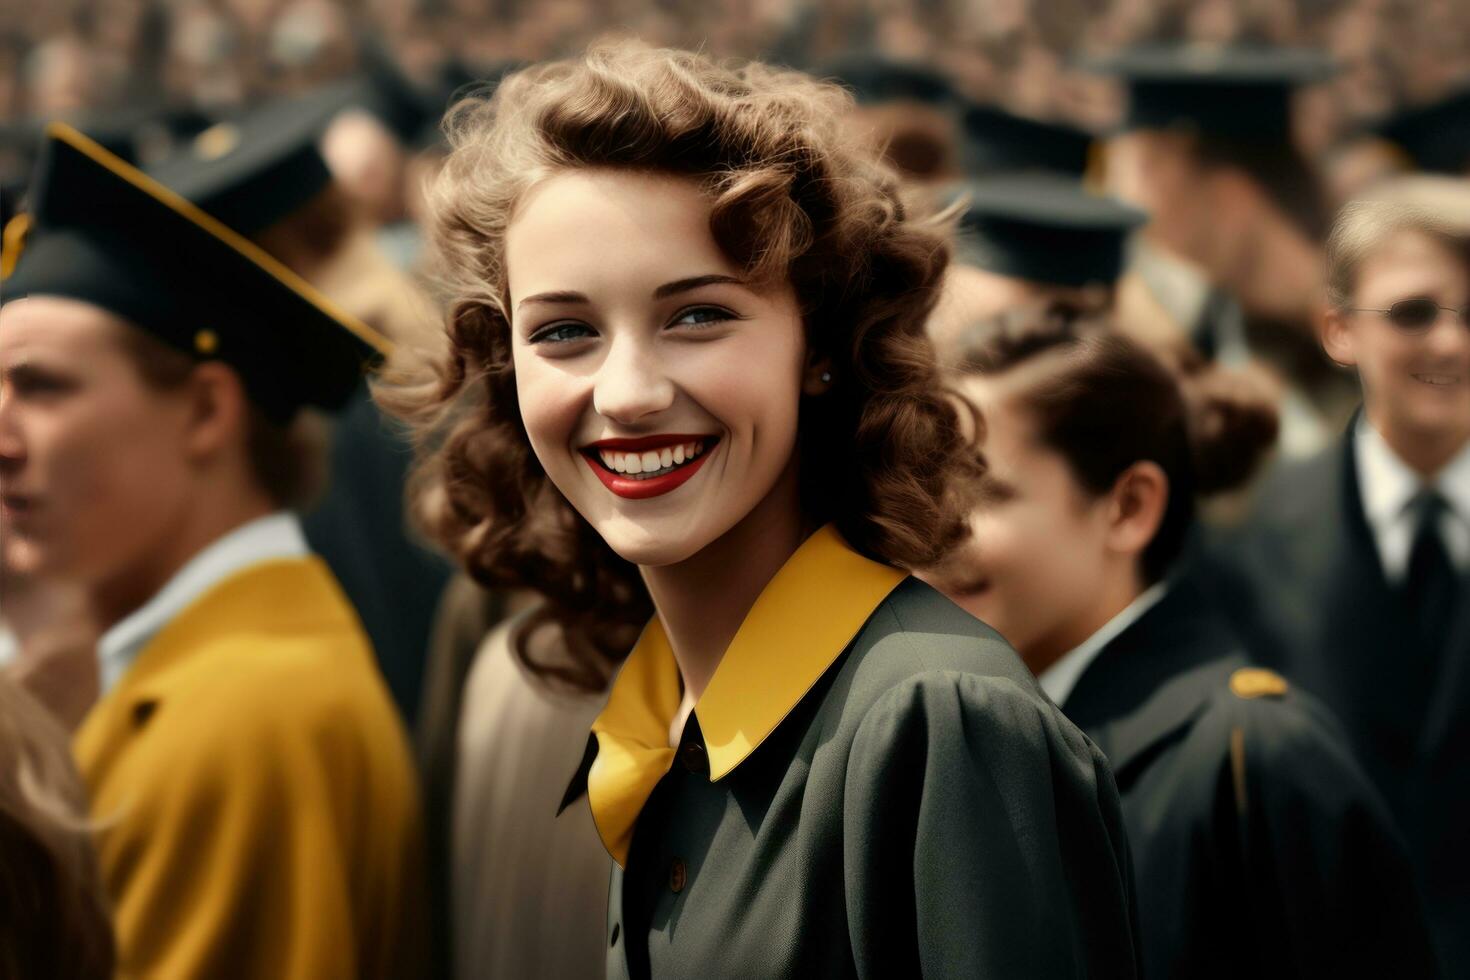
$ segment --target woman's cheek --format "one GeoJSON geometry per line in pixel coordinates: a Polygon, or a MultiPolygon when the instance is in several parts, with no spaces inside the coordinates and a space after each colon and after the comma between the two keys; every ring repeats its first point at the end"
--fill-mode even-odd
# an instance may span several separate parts
{"type": "Polygon", "coordinates": [[[579,401],[579,384],[574,380],[528,360],[524,366],[518,359],[516,367],[518,402],[523,422],[533,449],[549,473],[568,452],[580,418],[579,401]]]}

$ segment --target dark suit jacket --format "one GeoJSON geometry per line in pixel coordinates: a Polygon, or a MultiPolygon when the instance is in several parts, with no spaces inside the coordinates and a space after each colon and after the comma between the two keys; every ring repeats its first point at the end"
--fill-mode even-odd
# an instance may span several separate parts
{"type": "Polygon", "coordinates": [[[1103,750],[1115,769],[1134,861],[1145,977],[1433,976],[1433,949],[1406,850],[1382,801],[1348,750],[1345,736],[1319,703],[1258,669],[1251,674],[1237,638],[1202,595],[1188,584],[1176,583],[1160,602],[1109,643],[1083,673],[1063,709],[1103,750]]]}
{"type": "Polygon", "coordinates": [[[1447,975],[1470,976],[1470,578],[1462,582],[1458,621],[1437,649],[1417,643],[1405,599],[1386,579],[1360,499],[1351,427],[1335,447],[1312,460],[1284,467],[1265,483],[1254,515],[1243,531],[1223,536],[1212,550],[1204,577],[1223,596],[1253,655],[1320,698],[1345,727],[1358,757],[1384,797],[1409,845],[1447,975]]]}

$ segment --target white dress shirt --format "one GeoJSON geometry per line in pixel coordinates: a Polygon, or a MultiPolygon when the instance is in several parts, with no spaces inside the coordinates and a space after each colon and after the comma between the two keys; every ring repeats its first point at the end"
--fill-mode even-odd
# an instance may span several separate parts
{"type": "Polygon", "coordinates": [[[1038,675],[1038,682],[1043,690],[1057,706],[1062,707],[1085,670],[1110,642],[1139,619],[1165,596],[1168,586],[1166,581],[1161,581],[1144,591],[1122,610],[1078,646],[1064,655],[1038,675]]]}
{"type": "Polygon", "coordinates": [[[1359,420],[1354,433],[1357,476],[1364,513],[1376,544],[1382,567],[1390,584],[1398,585],[1405,578],[1418,520],[1418,511],[1413,505],[1419,494],[1428,487],[1436,489],[1447,503],[1439,528],[1450,560],[1462,574],[1470,568],[1470,443],[1466,444],[1440,471],[1429,485],[1399,457],[1363,415],[1359,420]]]}
{"type": "Polygon", "coordinates": [[[172,620],[216,585],[248,567],[268,560],[305,557],[309,551],[299,520],[294,514],[282,511],[249,522],[224,535],[196,554],[149,601],[113,626],[102,636],[98,644],[101,694],[110,691],[149,642],[172,620]]]}

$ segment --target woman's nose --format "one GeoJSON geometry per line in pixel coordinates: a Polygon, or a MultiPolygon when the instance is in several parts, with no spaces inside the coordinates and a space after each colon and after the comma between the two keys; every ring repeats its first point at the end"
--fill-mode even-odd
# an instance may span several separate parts
{"type": "Polygon", "coordinates": [[[615,342],[598,370],[594,385],[593,398],[594,409],[605,417],[624,424],[633,424],[670,407],[674,402],[675,387],[658,355],[650,343],[628,339],[615,342]]]}

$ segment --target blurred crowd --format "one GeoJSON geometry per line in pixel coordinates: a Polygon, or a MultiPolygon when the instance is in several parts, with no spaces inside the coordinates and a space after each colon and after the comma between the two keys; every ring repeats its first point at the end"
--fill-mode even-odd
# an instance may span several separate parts
{"type": "Polygon", "coordinates": [[[370,30],[385,39],[410,77],[427,84],[449,63],[477,71],[508,60],[533,61],[575,53],[601,34],[632,34],[652,43],[808,67],[856,48],[939,67],[967,97],[1029,114],[1103,127],[1115,119],[1121,105],[1115,85],[1074,69],[1078,52],[1116,49],[1142,41],[1258,42],[1323,48],[1339,63],[1340,73],[1309,94],[1301,134],[1308,148],[1323,149],[1364,121],[1405,106],[1434,100],[1470,74],[1470,6],[1450,0],[1004,0],[988,3],[947,0],[848,0],[742,2],[542,0],[355,0],[77,0],[45,4],[7,0],[0,5],[0,122],[158,101],[212,112],[306,89],[353,72],[358,58],[357,33],[370,30]]]}

